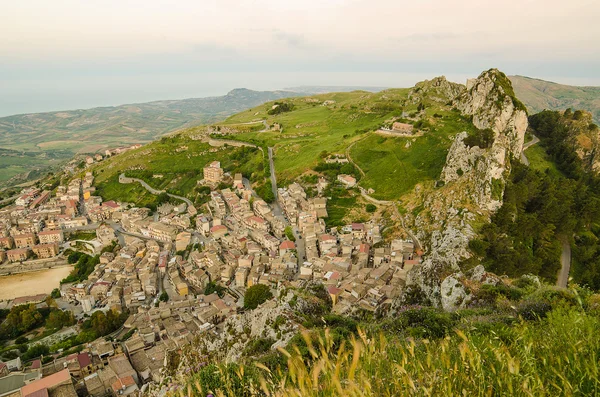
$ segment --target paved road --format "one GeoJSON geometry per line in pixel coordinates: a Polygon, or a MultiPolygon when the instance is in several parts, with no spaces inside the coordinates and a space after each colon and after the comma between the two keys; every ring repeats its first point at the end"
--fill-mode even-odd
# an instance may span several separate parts
{"type": "MultiPolygon", "coordinates": [[[[140,183],[144,188],[154,195],[158,195],[166,192],[163,190],[159,190],[153,188],[144,181],[138,178],[134,178],[126,177],[123,172],[119,177],[119,183],[126,184],[136,182],[140,183]]],[[[188,199],[184,197],[167,193],[166,194],[170,197],[184,201],[188,207],[192,207],[193,203],[188,199]]]]}
{"type": "Polygon", "coordinates": [[[561,265],[561,269],[557,281],[557,286],[565,288],[567,287],[571,262],[571,248],[569,243],[566,239],[562,241],[561,265]]]}
{"type": "Polygon", "coordinates": [[[273,148],[268,146],[268,152],[270,167],[270,173],[273,195],[274,193],[275,200],[273,204],[274,206],[274,216],[282,216],[283,212],[279,203],[278,193],[277,188],[276,174],[275,169],[273,155],[273,148]]]}
{"type": "Polygon", "coordinates": [[[297,227],[293,227],[293,233],[296,240],[295,242],[297,254],[298,256],[298,264],[299,266],[303,264],[306,260],[306,258],[305,241],[297,227]]]}
{"type": "Polygon", "coordinates": [[[533,139],[523,145],[523,149],[521,153],[521,162],[526,165],[529,166],[529,162],[525,154],[525,150],[531,146],[539,142],[539,138],[538,138],[534,135],[533,134],[533,139]]]}

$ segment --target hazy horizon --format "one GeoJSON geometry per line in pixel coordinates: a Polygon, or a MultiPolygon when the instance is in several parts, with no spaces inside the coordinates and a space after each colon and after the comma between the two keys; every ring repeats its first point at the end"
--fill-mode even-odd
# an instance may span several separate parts
{"type": "Polygon", "coordinates": [[[396,0],[306,0],[300,3],[263,0],[180,1],[175,4],[166,1],[108,0],[100,2],[25,0],[0,4],[0,11],[4,17],[0,30],[0,116],[24,113],[78,109],[162,100],[222,95],[234,88],[270,90],[303,85],[408,87],[421,80],[443,75],[460,82],[494,66],[509,75],[521,75],[572,85],[600,85],[600,49],[595,41],[600,35],[600,4],[593,1],[576,0],[568,2],[534,0],[497,2],[428,0],[420,2],[396,0]]]}

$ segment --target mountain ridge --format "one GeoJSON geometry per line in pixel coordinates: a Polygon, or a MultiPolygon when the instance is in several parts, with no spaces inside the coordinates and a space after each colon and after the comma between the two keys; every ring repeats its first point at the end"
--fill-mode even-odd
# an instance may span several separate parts
{"type": "Polygon", "coordinates": [[[530,113],[537,113],[545,109],[552,110],[565,110],[568,108],[585,110],[591,112],[595,123],[600,123],[600,87],[590,86],[572,86],[525,76],[516,75],[514,76],[509,76],[517,97],[526,105],[530,113]]]}

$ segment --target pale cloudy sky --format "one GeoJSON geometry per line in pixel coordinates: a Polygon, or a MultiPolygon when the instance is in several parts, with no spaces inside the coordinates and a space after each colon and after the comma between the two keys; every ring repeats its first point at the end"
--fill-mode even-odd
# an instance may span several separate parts
{"type": "Polygon", "coordinates": [[[580,0],[410,0],[188,0],[167,1],[145,0],[0,0],[0,115],[28,112],[77,108],[153,100],[220,95],[233,88],[273,89],[299,85],[410,86],[419,80],[443,74],[459,82],[491,67],[497,67],[509,74],[519,74],[579,85],[600,85],[600,2],[580,0]]]}

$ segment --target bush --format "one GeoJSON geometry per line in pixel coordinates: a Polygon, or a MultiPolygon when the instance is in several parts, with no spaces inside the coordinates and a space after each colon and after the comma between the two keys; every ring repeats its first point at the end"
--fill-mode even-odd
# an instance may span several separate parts
{"type": "Polygon", "coordinates": [[[272,298],[273,296],[268,286],[260,284],[249,287],[246,291],[244,298],[244,308],[249,309],[254,309],[266,301],[272,298]]]}
{"type": "Polygon", "coordinates": [[[15,344],[19,345],[28,343],[29,339],[24,336],[20,336],[15,340],[15,344]]]}
{"type": "Polygon", "coordinates": [[[225,294],[226,290],[226,288],[214,282],[209,282],[204,291],[205,296],[206,295],[210,295],[216,292],[218,296],[222,298],[225,294]]]}
{"type": "Polygon", "coordinates": [[[377,207],[373,204],[367,204],[366,207],[366,211],[369,213],[374,213],[377,209],[377,207]]]}
{"type": "Polygon", "coordinates": [[[481,130],[475,133],[470,133],[464,140],[464,144],[469,147],[473,147],[477,146],[484,149],[491,147],[494,142],[494,133],[490,128],[481,130]]]}
{"type": "Polygon", "coordinates": [[[259,355],[266,352],[270,350],[271,347],[275,341],[270,338],[259,338],[253,340],[248,344],[244,350],[244,356],[254,356],[259,355]]]}

